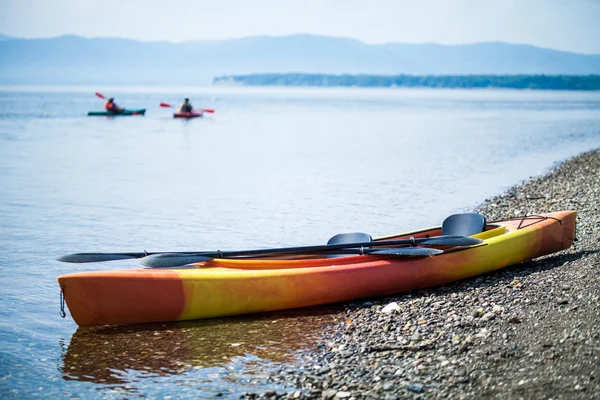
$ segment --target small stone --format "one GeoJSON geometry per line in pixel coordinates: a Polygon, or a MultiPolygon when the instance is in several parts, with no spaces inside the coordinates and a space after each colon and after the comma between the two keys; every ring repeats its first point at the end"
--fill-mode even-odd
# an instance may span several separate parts
{"type": "Polygon", "coordinates": [[[489,313],[485,313],[482,317],[481,315],[481,320],[484,321],[489,321],[495,318],[496,316],[496,314],[492,312],[487,312],[489,313]]]}
{"type": "Polygon", "coordinates": [[[557,304],[561,305],[568,304],[568,302],[569,302],[567,298],[559,298],[556,300],[557,304]]]}
{"type": "Polygon", "coordinates": [[[460,354],[468,350],[469,347],[472,341],[472,339],[469,335],[463,342],[458,350],[459,355],[460,354]]]}
{"type": "Polygon", "coordinates": [[[338,391],[335,396],[338,398],[347,398],[351,396],[351,393],[346,391],[338,391]]]}
{"type": "Polygon", "coordinates": [[[406,389],[413,392],[420,393],[424,392],[424,390],[422,386],[420,385],[414,384],[411,384],[407,385],[406,389]]]}
{"type": "Polygon", "coordinates": [[[508,317],[506,321],[509,323],[513,323],[514,324],[523,322],[521,321],[523,320],[519,317],[515,315],[511,315],[513,316],[508,317]]]}
{"type": "Polygon", "coordinates": [[[400,309],[400,308],[397,303],[398,302],[392,302],[384,307],[381,311],[383,313],[389,314],[395,311],[399,311],[400,309]]]}
{"type": "Polygon", "coordinates": [[[482,308],[478,308],[472,312],[472,316],[476,318],[479,318],[485,314],[485,310],[482,308]]]}
{"type": "Polygon", "coordinates": [[[520,281],[516,279],[511,282],[512,286],[518,288],[522,287],[522,283],[520,282],[518,282],[520,281]]]}

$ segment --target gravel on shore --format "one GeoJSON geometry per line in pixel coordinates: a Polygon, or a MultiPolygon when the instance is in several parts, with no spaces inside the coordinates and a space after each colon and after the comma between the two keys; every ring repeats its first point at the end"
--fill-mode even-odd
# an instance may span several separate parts
{"type": "Polygon", "coordinates": [[[347,304],[343,321],[328,329],[319,348],[304,355],[299,368],[283,368],[272,380],[288,387],[284,394],[271,391],[260,394],[247,393],[245,398],[356,399],[433,399],[442,398],[465,399],[600,399],[600,149],[569,159],[544,176],[516,186],[479,206],[476,210],[491,220],[569,209],[578,210],[576,240],[570,249],[485,275],[432,288],[347,304]],[[382,312],[383,307],[397,303],[397,309],[389,313],[382,312]]]}

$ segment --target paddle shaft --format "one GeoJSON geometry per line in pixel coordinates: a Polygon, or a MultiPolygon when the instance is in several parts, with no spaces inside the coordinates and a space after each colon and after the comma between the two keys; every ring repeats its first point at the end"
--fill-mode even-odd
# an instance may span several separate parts
{"type": "MultiPolygon", "coordinates": [[[[452,239],[465,238],[460,236],[443,236],[441,237],[421,238],[415,239],[415,238],[399,240],[389,240],[377,242],[365,242],[338,244],[305,246],[281,248],[262,249],[235,251],[215,251],[188,253],[182,252],[169,253],[169,254],[202,255],[212,256],[217,255],[221,258],[226,257],[234,257],[273,254],[281,255],[286,254],[300,254],[307,253],[326,252],[344,249],[366,247],[374,247],[409,245],[415,246],[419,244],[427,244],[428,241],[432,245],[444,245],[439,242],[452,239]]],[[[474,244],[480,243],[480,239],[472,238],[474,244]]],[[[150,252],[146,255],[152,255],[150,252]]]]}
{"type": "MultiPolygon", "coordinates": [[[[343,257],[349,255],[380,255],[388,257],[422,257],[436,255],[444,252],[442,250],[426,247],[408,246],[394,248],[372,249],[362,247],[358,248],[345,249],[341,249],[325,252],[324,254],[331,255],[335,257],[343,257]]],[[[230,257],[213,257],[206,255],[193,255],[171,254],[166,253],[145,257],[140,259],[141,264],[147,267],[154,268],[168,268],[175,267],[207,261],[214,259],[230,259],[230,257]]],[[[246,257],[238,258],[232,257],[237,260],[243,260],[252,259],[252,257],[246,257]]],[[[279,253],[269,253],[269,257],[279,256],[279,253]]],[[[322,252],[316,252],[312,254],[323,254],[322,252]]],[[[312,253],[303,253],[303,255],[308,255],[312,253]]]]}
{"type": "Polygon", "coordinates": [[[459,236],[439,236],[441,237],[421,238],[414,238],[398,240],[388,240],[376,242],[366,242],[343,244],[291,247],[235,251],[215,251],[193,252],[138,252],[116,253],[79,253],[58,257],[58,261],[77,263],[96,262],[126,259],[142,258],[147,256],[163,254],[189,256],[205,256],[213,258],[244,257],[267,255],[290,255],[308,253],[325,253],[342,249],[393,246],[399,246],[408,245],[415,246],[419,244],[444,246],[471,245],[482,243],[481,239],[459,236]]]}

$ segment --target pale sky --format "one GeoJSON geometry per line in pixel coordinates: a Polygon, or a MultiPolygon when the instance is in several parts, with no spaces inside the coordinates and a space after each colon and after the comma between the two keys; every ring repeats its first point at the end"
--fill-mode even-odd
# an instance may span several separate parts
{"type": "Polygon", "coordinates": [[[192,40],[215,40],[260,35],[278,36],[299,33],[355,38],[367,43],[386,43],[390,42],[460,44],[490,41],[530,44],[542,47],[585,53],[600,54],[600,0],[157,0],[0,0],[0,33],[21,37],[51,37],[66,34],[74,34],[87,37],[123,37],[146,41],[157,40],[179,41],[192,40]]]}

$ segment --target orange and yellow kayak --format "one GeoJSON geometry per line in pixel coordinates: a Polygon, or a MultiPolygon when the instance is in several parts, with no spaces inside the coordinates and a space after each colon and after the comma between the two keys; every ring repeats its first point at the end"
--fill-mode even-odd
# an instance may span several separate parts
{"type": "MultiPolygon", "coordinates": [[[[538,257],[569,248],[573,243],[576,217],[576,211],[562,211],[485,224],[484,231],[472,236],[482,239],[483,243],[471,247],[444,248],[442,253],[425,257],[403,258],[378,254],[353,255],[329,259],[322,255],[311,255],[229,259],[215,259],[184,268],[171,269],[137,269],[75,273],[58,277],[58,282],[71,315],[79,326],[187,320],[226,316],[304,307],[390,294],[442,284],[482,274],[538,257]]],[[[377,238],[374,241],[396,240],[436,236],[442,233],[441,226],[377,238]]]]}

